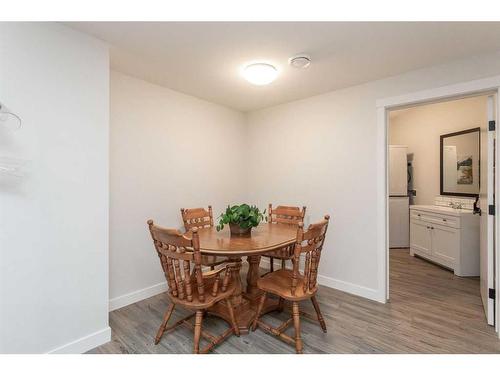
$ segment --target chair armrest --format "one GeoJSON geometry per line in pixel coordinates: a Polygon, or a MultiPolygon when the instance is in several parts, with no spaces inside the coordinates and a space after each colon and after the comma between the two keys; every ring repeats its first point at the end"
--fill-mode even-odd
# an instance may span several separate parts
{"type": "Polygon", "coordinates": [[[226,267],[223,267],[223,268],[211,270],[210,271],[202,272],[202,275],[204,279],[206,279],[214,277],[224,271],[226,271],[226,267]]]}
{"type": "Polygon", "coordinates": [[[222,272],[227,271],[229,267],[230,268],[233,268],[237,266],[237,263],[224,263],[224,266],[218,269],[216,269],[208,271],[202,273],[203,278],[210,278],[214,277],[222,272]]]}
{"type": "Polygon", "coordinates": [[[226,291],[230,283],[232,268],[238,267],[239,265],[235,263],[225,263],[225,266],[220,268],[221,269],[213,270],[202,273],[203,280],[210,279],[215,279],[212,285],[212,290],[211,294],[215,297],[219,291],[219,286],[221,279],[220,274],[224,272],[222,279],[222,284],[221,288],[222,292],[226,291]]]}

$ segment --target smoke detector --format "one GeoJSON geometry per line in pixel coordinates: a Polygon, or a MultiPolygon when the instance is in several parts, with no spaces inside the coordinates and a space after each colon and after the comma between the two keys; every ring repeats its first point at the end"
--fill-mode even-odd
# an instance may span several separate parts
{"type": "Polygon", "coordinates": [[[304,54],[300,54],[289,58],[289,64],[293,67],[299,69],[303,69],[308,68],[311,62],[311,59],[309,55],[304,54]]]}

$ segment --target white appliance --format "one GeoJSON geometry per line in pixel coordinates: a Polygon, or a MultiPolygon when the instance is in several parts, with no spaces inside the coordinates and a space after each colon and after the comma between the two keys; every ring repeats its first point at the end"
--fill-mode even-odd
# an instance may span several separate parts
{"type": "Polygon", "coordinates": [[[409,207],[408,184],[408,171],[407,146],[389,145],[389,248],[405,248],[409,247],[409,207]]]}

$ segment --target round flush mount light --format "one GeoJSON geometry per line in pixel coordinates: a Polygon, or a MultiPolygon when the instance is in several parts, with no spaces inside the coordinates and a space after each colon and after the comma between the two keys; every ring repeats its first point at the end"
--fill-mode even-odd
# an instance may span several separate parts
{"type": "Polygon", "coordinates": [[[309,55],[301,54],[294,56],[289,59],[289,64],[293,67],[299,69],[304,69],[309,67],[311,62],[311,59],[309,55]]]}
{"type": "Polygon", "coordinates": [[[252,63],[244,68],[242,72],[243,77],[249,82],[255,85],[265,85],[269,84],[275,80],[278,74],[277,69],[273,65],[265,63],[252,63]]]}

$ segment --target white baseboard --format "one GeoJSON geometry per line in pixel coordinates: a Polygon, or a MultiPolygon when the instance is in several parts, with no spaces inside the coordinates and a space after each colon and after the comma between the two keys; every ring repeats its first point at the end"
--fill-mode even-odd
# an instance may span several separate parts
{"type": "MultiPolygon", "coordinates": [[[[385,300],[381,300],[379,291],[375,289],[368,288],[360,285],[336,279],[326,276],[318,275],[317,279],[319,284],[325,286],[332,288],[337,289],[341,291],[355,295],[372,300],[383,303],[385,303],[385,300]]],[[[266,265],[266,268],[269,268],[269,260],[266,258],[261,258],[261,264],[266,265]]]]}
{"type": "MultiPolygon", "coordinates": [[[[380,294],[377,290],[344,281],[321,275],[318,275],[318,284],[337,289],[342,291],[369,299],[384,303],[386,302],[380,299],[380,294]]],[[[109,312],[140,301],[164,292],[168,289],[166,281],[161,283],[114,298],[109,301],[109,312]]],[[[261,265],[265,265],[269,269],[269,260],[266,258],[261,258],[261,265]]]]}
{"type": "Polygon", "coordinates": [[[167,282],[162,282],[146,288],[129,293],[109,300],[109,311],[112,311],[140,301],[144,299],[148,298],[167,291],[167,282]]]}
{"type": "Polygon", "coordinates": [[[345,292],[372,300],[379,302],[385,303],[385,301],[381,301],[378,290],[369,288],[356,284],[344,281],[321,275],[318,275],[317,279],[319,284],[345,292]]]}
{"type": "Polygon", "coordinates": [[[106,343],[111,340],[111,331],[110,326],[104,329],[91,334],[59,347],[48,352],[48,354],[79,354],[84,353],[96,347],[106,343]]]}

